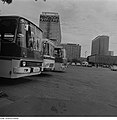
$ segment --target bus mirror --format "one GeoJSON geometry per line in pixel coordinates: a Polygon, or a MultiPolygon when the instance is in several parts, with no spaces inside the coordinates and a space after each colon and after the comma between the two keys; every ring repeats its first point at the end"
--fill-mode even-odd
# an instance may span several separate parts
{"type": "Polygon", "coordinates": [[[25,28],[25,30],[28,31],[28,27],[29,27],[26,23],[25,28]]]}

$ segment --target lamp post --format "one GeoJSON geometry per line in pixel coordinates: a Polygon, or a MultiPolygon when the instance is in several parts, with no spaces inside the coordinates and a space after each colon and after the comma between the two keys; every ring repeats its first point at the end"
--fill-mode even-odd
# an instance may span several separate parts
{"type": "Polygon", "coordinates": [[[85,51],[85,57],[86,59],[86,55],[87,51],[85,51]]]}

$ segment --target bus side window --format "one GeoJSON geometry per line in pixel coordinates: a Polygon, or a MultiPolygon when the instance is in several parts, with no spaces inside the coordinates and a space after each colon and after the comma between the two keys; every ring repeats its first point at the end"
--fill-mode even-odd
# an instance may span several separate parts
{"type": "Polygon", "coordinates": [[[26,33],[25,28],[25,23],[24,23],[20,21],[18,28],[17,39],[17,41],[16,41],[19,46],[26,48],[26,40],[25,42],[26,36],[25,37],[26,33]]]}
{"type": "Polygon", "coordinates": [[[36,27],[35,35],[35,39],[37,43],[37,46],[36,47],[38,51],[42,51],[42,46],[40,46],[44,44],[41,43],[42,35],[41,36],[42,32],[37,28],[36,27]]]}
{"type": "Polygon", "coordinates": [[[39,52],[39,39],[37,39],[37,49],[39,52]]]}
{"type": "Polygon", "coordinates": [[[44,54],[47,55],[48,55],[47,43],[43,43],[46,45],[44,45],[45,47],[44,54]]]}
{"type": "Polygon", "coordinates": [[[28,48],[33,49],[33,37],[29,37],[28,42],[28,48]]]}
{"type": "Polygon", "coordinates": [[[30,23],[28,23],[28,31],[26,31],[26,44],[27,48],[32,49],[33,49],[33,37],[31,35],[31,30],[30,23]]]}
{"type": "Polygon", "coordinates": [[[42,48],[44,56],[46,53],[46,43],[43,42],[42,45],[43,48],[42,48]]]}
{"type": "Polygon", "coordinates": [[[58,50],[54,49],[54,56],[57,57],[57,51],[58,50]]]}
{"type": "Polygon", "coordinates": [[[54,46],[52,46],[52,56],[54,56],[54,46]]]}
{"type": "Polygon", "coordinates": [[[60,57],[62,57],[62,50],[60,48],[60,57]]]}
{"type": "Polygon", "coordinates": [[[50,43],[49,46],[49,52],[50,56],[54,56],[54,45],[53,47],[50,43]]]}
{"type": "Polygon", "coordinates": [[[50,55],[49,44],[48,42],[47,45],[47,55],[50,55]]]}
{"type": "Polygon", "coordinates": [[[37,42],[37,41],[35,33],[36,32],[35,29],[36,27],[32,24],[30,24],[31,32],[32,45],[33,46],[31,46],[33,50],[37,50],[37,44],[36,46],[37,42]]]}
{"type": "Polygon", "coordinates": [[[46,55],[50,55],[49,52],[49,45],[46,41],[44,44],[43,42],[43,54],[46,55]]]}
{"type": "Polygon", "coordinates": [[[29,48],[29,40],[31,36],[31,34],[30,27],[28,25],[28,30],[26,30],[26,47],[29,48]]]}

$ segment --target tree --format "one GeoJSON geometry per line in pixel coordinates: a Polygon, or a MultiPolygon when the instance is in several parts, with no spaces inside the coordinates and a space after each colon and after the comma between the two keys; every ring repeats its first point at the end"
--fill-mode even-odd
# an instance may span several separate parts
{"type": "MultiPolygon", "coordinates": [[[[0,0],[4,3],[11,4],[12,2],[12,0],[0,0]]],[[[47,0],[42,0],[45,2],[47,0]]],[[[34,0],[37,1],[39,0],[34,0]]]]}

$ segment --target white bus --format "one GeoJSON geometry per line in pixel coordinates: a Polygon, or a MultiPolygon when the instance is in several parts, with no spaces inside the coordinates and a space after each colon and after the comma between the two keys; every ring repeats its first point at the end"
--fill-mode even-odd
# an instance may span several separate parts
{"type": "Polygon", "coordinates": [[[62,46],[56,46],[54,50],[55,60],[55,70],[58,71],[63,71],[67,68],[67,64],[66,51],[62,46]]]}
{"type": "Polygon", "coordinates": [[[41,50],[42,32],[43,34],[42,30],[30,21],[25,18],[18,16],[0,16],[0,77],[11,78],[16,78],[33,75],[40,74],[43,69],[42,66],[43,59],[42,56],[41,50]]]}
{"type": "Polygon", "coordinates": [[[55,63],[54,50],[55,46],[53,42],[51,40],[47,39],[43,39],[42,41],[42,45],[43,57],[43,69],[47,71],[50,70],[52,70],[53,71],[55,67],[55,63]]]}

